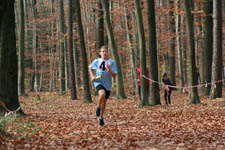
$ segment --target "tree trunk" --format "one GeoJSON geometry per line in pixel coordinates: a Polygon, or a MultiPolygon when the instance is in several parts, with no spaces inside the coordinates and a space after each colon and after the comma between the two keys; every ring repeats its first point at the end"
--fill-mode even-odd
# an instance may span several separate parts
{"type": "Polygon", "coordinates": [[[83,97],[84,95],[83,102],[86,103],[91,103],[92,101],[90,90],[89,81],[88,70],[88,66],[86,50],[85,45],[83,29],[81,17],[80,7],[80,3],[79,0],[75,0],[75,4],[76,18],[78,29],[79,38],[80,48],[82,56],[82,71],[83,87],[83,97]]]}
{"type": "MultiPolygon", "coordinates": [[[[67,53],[68,55],[67,49],[68,51],[68,42],[67,44],[68,40],[66,35],[65,37],[64,42],[64,56],[65,70],[65,92],[69,91],[68,90],[68,87],[70,83],[68,82],[70,82],[69,79],[69,59],[67,53]]],[[[66,32],[64,33],[66,34],[66,32]]]]}
{"type": "MultiPolygon", "coordinates": [[[[78,40],[78,36],[76,33],[73,37],[73,50],[74,60],[75,66],[74,64],[75,70],[74,68],[75,72],[75,78],[76,76],[75,80],[77,81],[75,81],[77,89],[78,92],[79,88],[80,90],[82,86],[81,83],[82,85],[81,80],[81,69],[78,68],[81,68],[81,61],[80,57],[81,55],[79,49],[78,42],[79,44],[78,40]]],[[[73,11],[73,20],[76,20],[76,12],[75,14],[76,7],[75,2],[72,3],[73,11]]],[[[73,28],[73,29],[77,34],[78,32],[77,25],[74,25],[73,28]]]]}
{"type": "MultiPolygon", "coordinates": [[[[184,77],[184,83],[186,87],[188,83],[187,67],[187,44],[186,35],[185,37],[186,33],[185,28],[183,28],[185,27],[181,28],[181,38],[182,36],[181,40],[182,44],[182,48],[183,52],[182,50],[183,58],[183,67],[184,73],[183,71],[184,77]]],[[[185,25],[185,16],[181,16],[181,22],[183,26],[185,25]]]]}
{"type": "Polygon", "coordinates": [[[157,49],[156,34],[156,30],[155,13],[155,7],[154,0],[147,0],[147,14],[148,28],[148,32],[149,42],[148,40],[149,47],[149,51],[150,59],[149,57],[150,67],[150,79],[151,79],[157,82],[158,83],[151,83],[150,90],[150,105],[156,105],[161,104],[160,99],[160,93],[158,81],[158,68],[157,53],[157,49]]]}
{"type": "Polygon", "coordinates": [[[138,89],[138,85],[137,82],[138,76],[136,71],[137,65],[135,61],[135,57],[134,50],[132,46],[132,35],[130,34],[131,32],[131,18],[128,11],[128,9],[125,5],[124,9],[126,14],[124,17],[125,19],[126,32],[128,44],[128,47],[130,55],[130,59],[132,71],[133,76],[132,81],[132,85],[135,85],[135,89],[138,89]]]}
{"type": "MultiPolygon", "coordinates": [[[[181,29],[180,31],[181,25],[181,18],[179,14],[180,2],[180,0],[176,1],[176,14],[177,12],[176,19],[176,31],[177,39],[176,37],[177,45],[178,61],[178,69],[179,75],[180,87],[183,87],[184,85],[184,76],[183,61],[183,55],[181,47],[181,37],[180,39],[181,33],[180,34],[181,29]]],[[[182,88],[181,91],[182,93],[182,88]]]]}
{"type": "Polygon", "coordinates": [[[18,64],[19,62],[18,69],[18,94],[19,96],[23,96],[25,95],[24,78],[24,5],[23,0],[19,0],[18,7],[19,21],[18,25],[19,23],[18,34],[18,38],[19,46],[18,44],[19,49],[18,56],[18,64]]]}
{"type": "Polygon", "coordinates": [[[102,5],[104,10],[104,18],[106,26],[108,39],[109,39],[109,45],[113,55],[113,59],[114,59],[116,64],[118,73],[117,78],[117,90],[116,88],[117,92],[117,98],[121,98],[122,99],[126,98],[124,90],[123,82],[123,78],[121,66],[119,56],[117,52],[117,48],[113,33],[112,24],[111,26],[110,17],[109,8],[107,3],[106,0],[101,0],[102,5]]]}
{"type": "Polygon", "coordinates": [[[175,61],[175,25],[174,12],[173,14],[172,9],[174,9],[174,3],[173,1],[169,1],[169,5],[170,9],[169,14],[169,30],[172,37],[170,39],[169,57],[169,61],[170,75],[170,79],[173,85],[176,85],[176,77],[175,64],[176,66],[175,61]]]}
{"type": "MultiPolygon", "coordinates": [[[[32,29],[33,29],[32,34],[32,50],[33,48],[32,53],[33,53],[32,60],[32,68],[34,71],[32,74],[30,82],[30,90],[32,93],[35,89],[35,85],[34,85],[37,78],[37,66],[36,68],[37,62],[36,64],[37,60],[36,56],[37,46],[37,39],[38,41],[37,32],[37,26],[35,22],[36,14],[37,16],[37,11],[36,4],[37,4],[36,0],[31,0],[32,10],[32,18],[34,22],[32,29]]],[[[37,92],[37,89],[36,90],[37,92]]]]}
{"type": "MultiPolygon", "coordinates": [[[[132,17],[134,24],[132,25],[134,25],[133,29],[134,37],[134,43],[139,43],[137,25],[137,20],[135,14],[135,12],[132,12],[132,17]]],[[[135,65],[136,65],[135,69],[136,67],[137,69],[137,64],[141,63],[139,62],[140,58],[139,60],[140,56],[138,55],[140,54],[139,50],[140,52],[139,48],[139,44],[134,44],[135,48],[134,46],[135,51],[134,49],[136,55],[135,55],[134,59],[136,63],[135,65]]],[[[136,94],[139,94],[138,83],[138,75],[136,78],[136,83],[137,87],[136,90],[136,94]]],[[[135,71],[136,73],[136,70],[135,71]]]]}
{"type": "Polygon", "coordinates": [[[97,35],[96,40],[96,50],[100,49],[102,45],[103,47],[104,43],[104,17],[103,19],[104,15],[102,8],[101,0],[98,0],[98,7],[97,14],[98,12],[97,18],[97,22],[96,24],[97,28],[96,35],[97,33],[96,37],[97,35]]]}
{"type": "Polygon", "coordinates": [[[71,99],[73,100],[77,99],[76,87],[75,78],[74,66],[73,47],[73,9],[72,5],[73,1],[71,0],[69,0],[68,3],[68,27],[69,25],[68,29],[69,35],[68,39],[69,49],[68,47],[69,53],[68,51],[69,55],[69,75],[70,83],[71,99]]]}
{"type": "Polygon", "coordinates": [[[222,97],[222,82],[216,82],[219,81],[223,80],[222,79],[222,68],[223,60],[222,55],[223,57],[222,48],[222,1],[220,0],[213,0],[213,53],[212,72],[212,79],[211,83],[213,83],[211,87],[210,95],[210,99],[214,99],[218,97],[222,97]]]}
{"type": "MultiPolygon", "coordinates": [[[[201,55],[201,66],[200,70],[201,80],[201,84],[206,84],[211,82],[212,65],[212,61],[213,43],[212,45],[213,37],[213,31],[212,33],[213,28],[213,24],[212,15],[211,15],[213,11],[213,0],[207,0],[202,2],[203,4],[203,13],[204,11],[203,18],[202,26],[203,34],[202,48],[203,48],[201,55]]],[[[204,85],[202,88],[201,88],[204,95],[209,95],[211,86],[210,84],[205,87],[204,85]]]]}
{"type": "MultiPolygon", "coordinates": [[[[138,0],[134,0],[135,9],[136,19],[137,20],[139,43],[138,42],[139,47],[140,65],[140,73],[141,75],[145,75],[147,77],[146,60],[146,53],[145,36],[144,30],[143,19],[140,5],[140,1],[138,0]]],[[[147,93],[147,80],[145,78],[141,77],[140,79],[141,81],[141,85],[140,90],[141,90],[140,94],[141,94],[140,106],[148,106],[149,104],[147,93]]]]}
{"type": "Polygon", "coordinates": [[[193,15],[191,13],[191,5],[190,0],[184,0],[185,15],[186,19],[186,25],[187,29],[188,39],[189,57],[188,55],[189,61],[189,65],[188,74],[189,78],[188,80],[189,86],[194,86],[196,87],[191,87],[191,91],[189,96],[191,105],[192,104],[196,104],[200,103],[200,99],[199,99],[197,87],[194,85],[197,85],[197,77],[196,70],[195,53],[195,49],[194,34],[194,30],[193,15]]]}
{"type": "MultiPolygon", "coordinates": [[[[56,20],[54,18],[50,24],[51,28],[51,36],[50,47],[49,45],[50,49],[49,48],[51,56],[50,59],[50,77],[49,90],[50,92],[55,90],[56,87],[54,75],[55,73],[55,68],[54,70],[55,63],[54,58],[56,57],[52,54],[54,54],[56,50],[56,45],[53,39],[55,38],[56,22],[55,24],[56,20]]],[[[54,7],[55,3],[54,0],[52,0],[50,1],[51,5],[51,14],[52,16],[55,12],[56,8],[54,7]]]]}
{"type": "Polygon", "coordinates": [[[40,40],[40,66],[39,64],[40,68],[40,70],[39,77],[40,75],[39,80],[39,84],[38,88],[39,86],[39,91],[43,91],[43,82],[42,84],[43,78],[43,64],[44,66],[42,59],[42,54],[43,48],[42,47],[42,43],[40,40]]]}
{"type": "MultiPolygon", "coordinates": [[[[0,57],[0,100],[5,103],[7,108],[10,110],[15,110],[20,106],[18,98],[18,61],[16,49],[15,23],[14,4],[15,0],[12,0],[8,1],[1,1],[0,4],[0,57]]],[[[19,113],[24,114],[22,110],[20,109],[19,113]]]]}
{"type": "Polygon", "coordinates": [[[64,14],[64,9],[63,0],[59,0],[59,42],[60,48],[59,65],[59,69],[60,85],[60,89],[59,94],[63,94],[65,91],[65,59],[64,50],[64,46],[65,36],[64,38],[65,31],[64,14]]]}

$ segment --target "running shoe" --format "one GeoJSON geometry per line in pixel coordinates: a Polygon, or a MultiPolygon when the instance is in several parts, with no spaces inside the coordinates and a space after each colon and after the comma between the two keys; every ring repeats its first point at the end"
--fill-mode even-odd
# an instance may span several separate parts
{"type": "Polygon", "coordinates": [[[104,122],[103,118],[99,118],[99,124],[100,126],[104,126],[104,122]]]}

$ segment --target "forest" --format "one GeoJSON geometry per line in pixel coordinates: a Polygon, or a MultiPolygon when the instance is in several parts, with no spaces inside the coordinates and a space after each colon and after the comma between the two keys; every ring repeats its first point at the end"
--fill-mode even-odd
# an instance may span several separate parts
{"type": "MultiPolygon", "coordinates": [[[[161,149],[219,149],[225,149],[225,39],[225,0],[219,0],[69,0],[9,0],[0,2],[0,149],[161,149]],[[116,64],[116,77],[111,73],[113,69],[106,69],[110,74],[112,82],[109,99],[105,100],[104,127],[99,122],[96,106],[102,109],[101,96],[94,83],[98,82],[90,72],[90,64],[96,60],[102,60],[102,46],[107,47],[109,59],[116,64]],[[169,82],[165,81],[165,73],[169,82]]],[[[104,111],[100,110],[100,120],[104,111]]],[[[103,76],[99,79],[103,81],[103,76]]]]}

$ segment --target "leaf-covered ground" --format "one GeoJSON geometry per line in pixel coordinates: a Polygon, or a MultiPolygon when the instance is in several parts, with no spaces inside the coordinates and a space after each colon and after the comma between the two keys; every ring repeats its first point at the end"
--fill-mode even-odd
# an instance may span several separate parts
{"type": "Polygon", "coordinates": [[[186,150],[194,149],[203,150],[225,150],[225,97],[213,100],[209,100],[205,97],[201,97],[201,104],[193,105],[189,105],[188,96],[181,94],[177,91],[172,92],[172,104],[168,106],[164,104],[163,94],[161,98],[162,106],[138,108],[139,101],[137,96],[129,95],[127,99],[119,100],[112,96],[108,101],[105,116],[105,126],[101,127],[99,126],[95,115],[95,111],[97,103],[97,97],[93,97],[93,103],[88,104],[84,104],[81,99],[74,101],[70,100],[69,95],[61,96],[51,93],[38,93],[40,96],[40,101],[37,94],[29,94],[29,97],[20,97],[21,106],[27,116],[13,122],[7,129],[8,135],[0,134],[0,149],[66,149],[70,150],[85,149],[116,149],[120,150],[135,149],[146,149],[163,150],[167,149],[186,150]]]}

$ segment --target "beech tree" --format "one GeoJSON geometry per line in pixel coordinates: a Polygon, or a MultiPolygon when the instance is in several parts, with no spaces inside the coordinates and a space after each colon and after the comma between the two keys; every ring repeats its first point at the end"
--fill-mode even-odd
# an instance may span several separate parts
{"type": "MultiPolygon", "coordinates": [[[[127,36],[126,34],[128,45],[127,45],[130,55],[129,53],[131,67],[132,69],[132,79],[135,79],[131,81],[132,85],[135,85],[136,91],[138,91],[138,81],[137,83],[138,78],[137,71],[136,73],[137,64],[136,62],[134,48],[132,47],[133,39],[134,36],[130,33],[132,33],[132,25],[130,24],[132,24],[131,20],[132,22],[131,14],[130,14],[127,6],[124,6],[124,10],[126,14],[124,16],[126,31],[127,36]]],[[[124,1],[125,3],[125,0],[124,1]]]]}
{"type": "Polygon", "coordinates": [[[211,99],[214,99],[218,97],[222,97],[222,82],[216,82],[219,81],[223,80],[222,79],[222,71],[223,61],[222,54],[223,56],[222,47],[222,1],[220,0],[213,0],[213,53],[212,72],[212,79],[211,83],[213,83],[211,87],[210,96],[211,99]]]}
{"type": "Polygon", "coordinates": [[[59,39],[60,51],[59,56],[60,54],[59,59],[59,70],[60,84],[60,88],[59,93],[62,94],[65,92],[65,87],[66,89],[65,84],[65,57],[64,52],[65,54],[64,50],[65,52],[64,44],[65,38],[64,33],[65,35],[65,30],[64,13],[64,5],[63,0],[59,0],[59,6],[58,4],[59,14],[59,39]]]}
{"type": "MultiPolygon", "coordinates": [[[[2,101],[6,106],[9,110],[15,110],[20,107],[19,101],[18,98],[18,61],[16,47],[15,25],[14,2],[16,1],[12,0],[9,0],[11,1],[0,1],[0,54],[0,101],[2,101]]],[[[20,113],[23,114],[23,112],[20,108],[20,113]]]]}
{"type": "MultiPolygon", "coordinates": [[[[155,12],[155,5],[154,0],[147,0],[147,12],[148,30],[148,35],[149,39],[148,44],[149,44],[150,64],[150,71],[149,69],[150,78],[155,81],[158,82],[158,67],[157,54],[157,50],[156,33],[156,29],[155,12]]],[[[150,84],[150,104],[152,105],[156,105],[161,104],[160,99],[160,93],[159,84],[158,84],[154,82],[150,84]]]]}
{"type": "MultiPolygon", "coordinates": [[[[213,0],[206,0],[202,2],[203,6],[203,13],[204,11],[202,18],[203,19],[202,26],[203,37],[202,42],[202,46],[201,61],[200,74],[201,80],[201,84],[206,84],[211,82],[212,66],[212,62],[213,44],[211,43],[213,40],[213,22],[212,18],[213,8],[213,0]]],[[[210,84],[206,86],[204,86],[201,88],[203,92],[204,95],[209,95],[211,86],[210,84]]]]}
{"type": "Polygon", "coordinates": [[[171,37],[170,36],[169,45],[170,43],[169,52],[169,68],[170,78],[173,85],[176,85],[176,72],[174,71],[176,71],[175,67],[176,69],[175,60],[175,21],[174,14],[172,10],[174,9],[174,3],[173,1],[169,1],[169,9],[170,7],[169,16],[169,29],[171,37]]]}
{"type": "Polygon", "coordinates": [[[37,87],[36,85],[35,87],[35,82],[37,86],[37,61],[36,55],[38,47],[38,39],[37,26],[35,21],[37,14],[37,6],[36,8],[37,1],[35,0],[31,0],[32,18],[33,22],[32,31],[32,51],[33,55],[32,62],[32,69],[34,70],[31,77],[30,84],[30,90],[32,93],[35,89],[37,92],[37,87]]]}
{"type": "Polygon", "coordinates": [[[19,0],[18,5],[18,13],[19,19],[18,19],[19,21],[18,26],[19,24],[18,33],[18,42],[19,40],[18,48],[19,52],[18,50],[18,64],[19,62],[18,69],[18,92],[19,96],[23,96],[25,94],[24,75],[24,26],[25,28],[24,23],[24,5],[23,0],[19,0]]]}
{"type": "MultiPolygon", "coordinates": [[[[144,29],[143,20],[141,9],[141,5],[139,0],[134,0],[135,9],[135,13],[137,22],[138,34],[138,38],[139,44],[138,42],[139,48],[140,64],[140,75],[145,75],[147,78],[146,71],[146,50],[144,29]]],[[[141,88],[140,86],[141,94],[140,106],[145,106],[149,105],[149,103],[147,95],[147,80],[145,78],[141,77],[140,76],[141,84],[141,88]]]]}
{"type": "Polygon", "coordinates": [[[98,0],[97,3],[98,9],[97,7],[97,12],[96,27],[96,50],[100,49],[102,45],[103,47],[104,43],[104,10],[103,12],[102,7],[101,0],[98,0]]]}
{"type": "Polygon", "coordinates": [[[188,40],[188,57],[189,61],[188,70],[188,78],[189,76],[188,82],[189,84],[187,85],[191,86],[190,91],[189,99],[191,104],[196,104],[200,103],[200,99],[199,99],[197,87],[196,88],[197,82],[196,66],[195,57],[195,50],[194,33],[194,29],[193,16],[191,12],[191,1],[189,0],[184,0],[184,5],[186,24],[188,40]],[[192,87],[193,86],[195,87],[192,87]]]}
{"type": "Polygon", "coordinates": [[[70,82],[68,83],[70,83],[71,99],[73,100],[77,99],[76,87],[75,72],[74,65],[73,48],[73,6],[72,8],[73,4],[73,0],[68,0],[68,10],[69,8],[68,17],[68,27],[69,25],[68,30],[69,34],[68,41],[68,46],[69,44],[68,48],[69,54],[68,52],[69,58],[69,76],[70,82]]]}
{"type": "MultiPolygon", "coordinates": [[[[183,54],[181,42],[181,17],[179,9],[180,9],[180,5],[181,1],[179,0],[177,0],[176,3],[176,15],[177,13],[176,18],[176,32],[177,38],[176,36],[177,46],[177,51],[178,63],[178,67],[179,77],[180,87],[184,87],[184,67],[183,63],[184,65],[183,57],[184,59],[183,54]]],[[[182,88],[180,91],[182,92],[182,88]]]]}
{"type": "Polygon", "coordinates": [[[88,66],[86,50],[84,36],[83,28],[82,23],[80,7],[80,2],[79,0],[75,0],[75,11],[77,27],[79,41],[81,53],[82,61],[82,76],[83,82],[82,80],[83,86],[83,101],[84,103],[88,103],[92,102],[92,100],[90,90],[89,81],[88,70],[88,66]]]}

